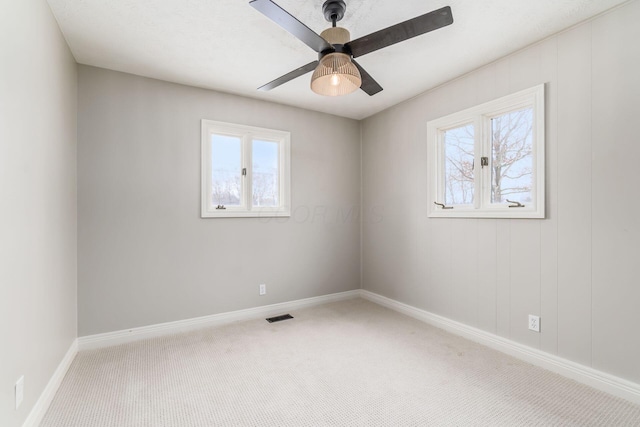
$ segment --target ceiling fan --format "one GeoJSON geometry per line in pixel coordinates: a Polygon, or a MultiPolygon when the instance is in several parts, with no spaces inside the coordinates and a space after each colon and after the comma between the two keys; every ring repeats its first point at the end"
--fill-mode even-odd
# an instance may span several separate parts
{"type": "Polygon", "coordinates": [[[332,27],[323,31],[320,36],[271,0],[251,0],[249,4],[306,44],[319,54],[318,59],[286,74],[262,86],[258,90],[266,91],[272,89],[309,72],[314,71],[311,82],[311,89],[318,94],[332,96],[346,95],[360,88],[371,97],[383,89],[354,59],[363,55],[454,23],[451,8],[447,6],[351,41],[349,31],[336,25],[344,16],[347,4],[342,0],[326,0],[322,8],[325,19],[332,23],[332,27]]]}

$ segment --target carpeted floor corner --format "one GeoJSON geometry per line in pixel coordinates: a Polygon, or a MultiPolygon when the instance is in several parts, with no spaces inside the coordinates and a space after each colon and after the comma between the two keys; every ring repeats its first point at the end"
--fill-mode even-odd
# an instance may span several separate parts
{"type": "Polygon", "coordinates": [[[47,427],[147,426],[151,427],[242,426],[547,426],[640,426],[640,406],[609,395],[361,299],[354,299],[291,312],[295,319],[270,324],[264,320],[254,320],[107,348],[78,353],[41,425],[47,427]]]}

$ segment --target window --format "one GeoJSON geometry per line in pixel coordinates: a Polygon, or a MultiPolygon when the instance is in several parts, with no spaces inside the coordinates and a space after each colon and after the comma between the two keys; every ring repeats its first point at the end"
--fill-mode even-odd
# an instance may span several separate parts
{"type": "Polygon", "coordinates": [[[202,185],[201,217],[269,217],[290,216],[290,132],[280,131],[206,120],[202,120],[202,165],[201,169],[202,185]]]}
{"type": "Polygon", "coordinates": [[[427,123],[427,133],[430,173],[429,198],[429,217],[539,218],[544,218],[545,211],[544,200],[544,84],[427,123]]]}

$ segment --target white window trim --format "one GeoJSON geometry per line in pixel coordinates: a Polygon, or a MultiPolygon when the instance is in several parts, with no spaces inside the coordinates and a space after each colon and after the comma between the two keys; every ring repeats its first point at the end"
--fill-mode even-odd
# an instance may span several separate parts
{"type": "Polygon", "coordinates": [[[429,168],[428,217],[495,218],[545,218],[545,140],[544,83],[536,86],[426,123],[427,124],[428,162],[429,168]],[[475,151],[474,156],[476,166],[480,164],[480,159],[483,155],[491,157],[491,118],[511,111],[532,106],[534,114],[533,135],[533,164],[534,178],[532,192],[533,203],[517,208],[510,208],[508,204],[490,204],[490,188],[491,182],[490,171],[483,173],[481,168],[476,167],[474,173],[474,181],[478,183],[474,205],[454,205],[452,209],[444,209],[434,203],[443,201],[443,184],[444,151],[443,136],[445,131],[467,124],[474,124],[475,151]]]}
{"type": "Polygon", "coordinates": [[[201,125],[201,218],[246,217],[289,217],[291,213],[290,156],[290,132],[202,119],[201,125]],[[241,206],[227,206],[223,209],[216,209],[211,200],[211,134],[236,136],[242,138],[242,166],[247,172],[243,179],[242,186],[243,198],[241,206]],[[250,202],[252,197],[252,155],[251,142],[254,139],[277,142],[279,147],[279,195],[280,207],[252,207],[250,202]]]}

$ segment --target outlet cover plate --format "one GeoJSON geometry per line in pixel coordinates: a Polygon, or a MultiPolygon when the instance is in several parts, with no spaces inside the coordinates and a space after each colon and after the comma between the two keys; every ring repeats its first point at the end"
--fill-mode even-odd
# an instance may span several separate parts
{"type": "Polygon", "coordinates": [[[540,317],[535,315],[529,315],[528,328],[528,329],[536,332],[540,332],[540,317]]]}
{"type": "Polygon", "coordinates": [[[261,296],[266,294],[266,284],[260,284],[259,287],[259,295],[261,295],[261,296]]]}

